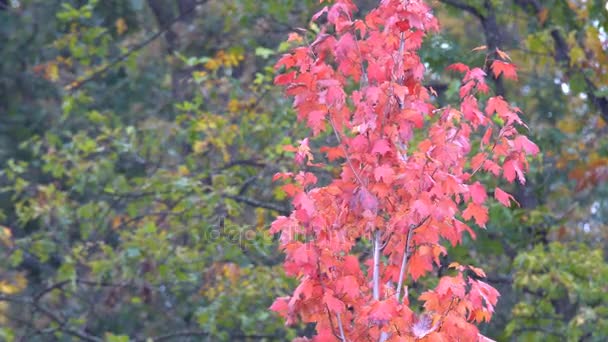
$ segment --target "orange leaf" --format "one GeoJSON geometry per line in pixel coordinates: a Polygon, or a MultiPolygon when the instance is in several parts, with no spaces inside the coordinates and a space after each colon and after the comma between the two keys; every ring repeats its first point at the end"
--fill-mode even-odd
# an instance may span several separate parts
{"type": "Polygon", "coordinates": [[[491,68],[495,78],[497,78],[502,74],[505,78],[509,79],[516,80],[518,79],[516,69],[516,67],[512,64],[501,61],[496,60],[492,63],[491,68]]]}

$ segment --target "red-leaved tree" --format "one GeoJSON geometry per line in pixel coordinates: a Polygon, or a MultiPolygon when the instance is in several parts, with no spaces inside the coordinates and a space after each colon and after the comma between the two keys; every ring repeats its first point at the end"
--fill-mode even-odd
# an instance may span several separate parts
{"type": "MultiPolygon", "coordinates": [[[[286,88],[286,94],[293,97],[298,119],[308,123],[313,138],[326,130],[332,130],[336,144],[319,148],[329,161],[341,160],[341,174],[325,186],[316,186],[317,178],[309,172],[279,174],[274,178],[291,180],[283,189],[291,196],[294,209],[289,217],[279,216],[271,227],[271,233],[280,233],[280,246],[286,255],[284,266],[287,273],[301,281],[291,296],[278,298],[270,308],[285,317],[288,324],[298,321],[317,324],[314,341],[484,341],[475,324],[491,318],[499,294],[493,287],[478,279],[485,276],[480,268],[451,263],[452,275],[440,277],[437,287],[425,291],[417,300],[424,305],[421,311],[411,307],[407,284],[432,271],[446,252],[442,239],[454,245],[460,243],[464,232],[476,237],[467,223],[473,221],[483,228],[488,219],[486,187],[474,179],[476,174],[487,172],[512,182],[517,178],[522,184],[527,166],[526,155],[538,153],[538,147],[515,129],[523,124],[518,115],[519,109],[512,107],[501,97],[489,97],[485,70],[456,63],[448,68],[464,74],[460,91],[460,107],[435,108],[431,103],[432,91],[421,84],[425,69],[417,52],[425,35],[438,29],[437,21],[423,0],[384,0],[362,19],[355,19],[356,6],[349,0],[337,0],[313,16],[312,21],[327,21],[315,41],[295,49],[278,60],[277,67],[286,69],[274,82],[286,88]],[[366,242],[371,245],[370,253],[354,253],[366,242]]],[[[516,78],[515,69],[504,52],[498,50],[490,68],[494,77],[516,78]]],[[[323,167],[313,162],[313,152],[306,137],[297,147],[290,147],[299,163],[314,167],[323,167]]],[[[509,207],[514,197],[496,187],[493,197],[509,207]]]]}

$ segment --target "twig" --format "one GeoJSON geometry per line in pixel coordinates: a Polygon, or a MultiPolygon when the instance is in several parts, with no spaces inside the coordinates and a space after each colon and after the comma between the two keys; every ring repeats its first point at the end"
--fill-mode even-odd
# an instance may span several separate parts
{"type": "Polygon", "coordinates": [[[273,203],[263,202],[252,198],[241,196],[224,194],[223,197],[227,198],[255,207],[263,208],[276,211],[283,215],[289,215],[290,211],[289,209],[279,205],[273,203]]]}
{"type": "Polygon", "coordinates": [[[418,224],[414,226],[410,226],[410,228],[408,232],[404,249],[403,257],[400,272],[397,288],[396,295],[397,302],[401,302],[401,294],[404,281],[405,277],[405,274],[411,253],[410,245],[414,230],[418,228],[424,224],[429,218],[428,215],[423,221],[418,224]]]}

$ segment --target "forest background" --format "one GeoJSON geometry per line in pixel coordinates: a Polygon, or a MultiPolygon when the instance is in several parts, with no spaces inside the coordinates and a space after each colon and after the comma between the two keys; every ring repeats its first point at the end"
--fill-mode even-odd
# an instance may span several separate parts
{"type": "MultiPolygon", "coordinates": [[[[294,170],[293,155],[282,148],[306,136],[304,126],[297,123],[290,102],[273,83],[275,60],[294,45],[285,41],[293,30],[314,37],[320,28],[308,20],[319,8],[318,1],[254,0],[0,0],[0,341],[170,341],[229,340],[278,341],[312,333],[314,327],[303,325],[285,327],[281,319],[267,309],[276,297],[290,293],[296,282],[284,276],[275,238],[266,231],[275,216],[290,213],[288,197],[272,179],[276,172],[294,170]]],[[[483,333],[497,340],[602,341],[608,339],[608,266],[607,262],[608,178],[608,9],[603,1],[561,0],[431,0],[442,31],[426,38],[420,54],[427,68],[425,84],[437,91],[437,106],[456,102],[461,79],[444,68],[457,61],[480,65],[495,48],[508,52],[518,69],[518,82],[496,79],[493,89],[523,110],[529,137],[539,145],[542,153],[531,159],[527,185],[505,185],[522,206],[508,209],[495,202],[486,229],[475,229],[477,237],[449,249],[450,260],[482,266],[501,295],[493,321],[480,327],[483,333]]],[[[377,1],[356,0],[361,14],[375,6],[377,1]]],[[[320,179],[335,176],[336,170],[329,167],[317,172],[320,179]]],[[[408,285],[414,290],[434,281],[433,276],[408,285]]]]}

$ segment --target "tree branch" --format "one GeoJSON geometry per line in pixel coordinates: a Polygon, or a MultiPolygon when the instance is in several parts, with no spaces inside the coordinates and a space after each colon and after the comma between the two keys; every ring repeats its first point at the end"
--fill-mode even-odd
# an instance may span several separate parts
{"type": "Polygon", "coordinates": [[[420,224],[410,226],[410,228],[408,232],[404,249],[403,257],[400,272],[397,288],[396,295],[397,302],[400,302],[401,298],[401,294],[402,288],[405,278],[405,273],[407,269],[409,259],[411,255],[411,248],[410,248],[412,236],[414,231],[425,223],[429,219],[428,215],[424,220],[419,223],[420,224]]]}
{"type": "Polygon", "coordinates": [[[473,15],[481,20],[485,20],[485,18],[483,14],[476,8],[470,5],[465,3],[458,0],[438,0],[441,2],[445,4],[465,11],[473,15]]]}
{"type": "Polygon", "coordinates": [[[290,211],[288,208],[272,203],[264,202],[254,199],[242,196],[224,194],[223,197],[227,198],[255,207],[263,208],[271,210],[274,210],[278,212],[282,215],[289,215],[290,211]]]}

